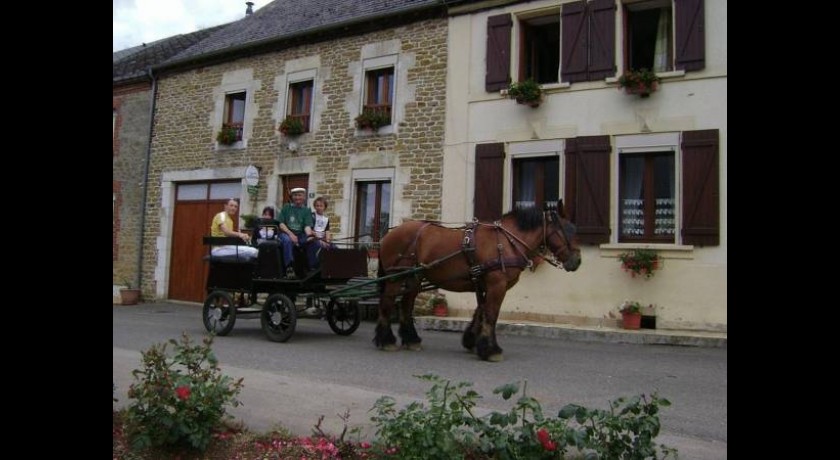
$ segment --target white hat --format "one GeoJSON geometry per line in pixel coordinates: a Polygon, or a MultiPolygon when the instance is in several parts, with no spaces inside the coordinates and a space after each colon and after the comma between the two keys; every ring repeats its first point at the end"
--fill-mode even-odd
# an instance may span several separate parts
{"type": "Polygon", "coordinates": [[[306,193],[306,189],[301,187],[297,187],[290,190],[291,195],[292,194],[297,193],[306,193]]]}

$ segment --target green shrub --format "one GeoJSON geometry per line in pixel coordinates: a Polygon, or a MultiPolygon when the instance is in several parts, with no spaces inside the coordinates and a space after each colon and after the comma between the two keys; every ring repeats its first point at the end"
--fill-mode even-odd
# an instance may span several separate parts
{"type": "Polygon", "coordinates": [[[380,127],[391,123],[390,113],[383,109],[364,108],[361,114],[355,118],[355,122],[357,129],[369,129],[376,132],[380,127]]]}
{"type": "Polygon", "coordinates": [[[216,140],[221,144],[226,145],[230,145],[234,144],[237,140],[237,128],[226,124],[225,123],[217,134],[216,140]]]}
{"type": "MultiPolygon", "coordinates": [[[[397,411],[393,398],[385,396],[378,399],[372,410],[376,413],[371,419],[376,427],[376,437],[371,450],[398,459],[460,458],[483,459],[562,459],[571,448],[585,458],[624,459],[666,458],[672,454],[676,457],[676,450],[662,445],[657,448],[653,441],[659,433],[660,424],[658,416],[659,407],[671,405],[668,401],[653,395],[649,399],[642,395],[610,402],[610,411],[592,410],[573,404],[565,406],[554,419],[545,417],[538,401],[526,395],[527,383],[511,409],[505,413],[493,412],[481,417],[475,415],[473,410],[481,396],[471,389],[472,383],[464,382],[455,384],[434,375],[416,376],[433,384],[426,394],[430,404],[428,408],[422,403],[414,402],[397,411]]],[[[507,384],[493,390],[506,401],[520,392],[518,384],[507,384]]]]}
{"type": "Polygon", "coordinates": [[[539,104],[542,99],[542,91],[538,83],[531,79],[528,79],[523,81],[511,83],[508,89],[508,97],[515,99],[517,103],[524,104],[539,104]]]}
{"type": "Polygon", "coordinates": [[[241,403],[234,398],[242,388],[242,379],[235,381],[230,377],[222,375],[216,358],[211,349],[212,337],[206,337],[201,345],[193,345],[187,335],[183,334],[181,341],[169,340],[174,348],[174,356],[169,360],[166,354],[166,343],[154,345],[148,350],[142,352],[143,370],[134,370],[133,375],[137,381],[129,387],[128,397],[135,400],[128,406],[127,417],[128,434],[134,448],[141,449],[154,446],[189,447],[203,451],[211,440],[212,430],[220,425],[225,417],[231,418],[225,411],[225,406],[229,404],[235,407],[241,403]]]}

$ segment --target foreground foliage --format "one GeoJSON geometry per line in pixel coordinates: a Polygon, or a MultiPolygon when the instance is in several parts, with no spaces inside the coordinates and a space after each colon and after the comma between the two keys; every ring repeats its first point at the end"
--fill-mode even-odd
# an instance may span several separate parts
{"type": "MultiPolygon", "coordinates": [[[[563,407],[556,418],[545,417],[538,401],[526,394],[526,384],[512,408],[506,413],[493,412],[484,416],[477,416],[474,411],[479,396],[468,382],[453,383],[433,375],[424,375],[419,378],[432,382],[432,388],[426,393],[430,406],[415,402],[398,411],[391,397],[381,397],[374,406],[376,414],[372,419],[377,427],[376,447],[390,449],[393,458],[409,459],[430,458],[563,459],[568,454],[595,459],[635,459],[676,457],[676,450],[653,442],[660,430],[659,407],[670,406],[669,401],[654,394],[649,397],[642,395],[611,401],[609,410],[589,409],[572,403],[563,407]]],[[[495,389],[493,394],[500,394],[505,401],[520,392],[518,384],[506,384],[495,389]]]]}
{"type": "Polygon", "coordinates": [[[229,404],[235,407],[241,403],[234,397],[241,391],[242,379],[235,381],[230,377],[222,375],[216,358],[211,349],[212,337],[206,337],[201,344],[193,344],[185,333],[179,343],[173,339],[168,342],[174,347],[174,355],[170,360],[166,353],[166,343],[152,346],[149,350],[142,352],[143,369],[133,371],[134,378],[138,380],[129,387],[128,397],[135,400],[128,407],[126,423],[128,434],[135,448],[169,445],[174,446],[184,445],[196,449],[205,449],[209,443],[214,428],[218,427],[225,418],[231,419],[224,409],[229,404]]]}
{"type": "MultiPolygon", "coordinates": [[[[346,427],[338,437],[325,433],[320,428],[323,416],[318,420],[310,437],[296,437],[281,428],[262,435],[246,431],[225,412],[225,405],[240,405],[236,398],[243,384],[221,374],[215,357],[210,350],[212,338],[205,338],[202,345],[193,345],[185,333],[181,341],[169,340],[175,351],[172,359],[166,356],[166,344],[153,346],[143,354],[144,369],[133,371],[139,382],[131,385],[128,396],[134,400],[126,410],[114,411],[113,436],[113,458],[129,460],[164,459],[194,460],[203,459],[453,459],[489,460],[585,458],[638,460],[676,457],[676,450],[653,442],[660,432],[659,409],[670,405],[669,401],[654,394],[619,398],[610,402],[608,410],[590,409],[574,404],[564,406],[555,417],[546,417],[538,401],[527,395],[527,384],[507,384],[496,388],[493,393],[507,401],[518,395],[509,411],[478,415],[475,409],[480,396],[469,382],[454,383],[431,374],[416,376],[432,385],[426,393],[427,403],[414,402],[399,410],[393,398],[385,396],[378,399],[371,410],[376,436],[371,442],[347,439],[348,411],[342,417],[346,427]]],[[[358,439],[358,428],[350,432],[358,439]]]]}

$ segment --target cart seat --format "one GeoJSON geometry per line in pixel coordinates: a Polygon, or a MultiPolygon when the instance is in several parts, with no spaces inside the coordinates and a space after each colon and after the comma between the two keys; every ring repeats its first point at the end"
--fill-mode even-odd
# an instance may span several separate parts
{"type": "Polygon", "coordinates": [[[212,254],[212,246],[249,246],[243,240],[237,237],[221,237],[203,236],[203,244],[208,246],[208,250],[209,254],[203,257],[204,260],[214,263],[255,264],[256,260],[241,253],[219,256],[212,254]]]}

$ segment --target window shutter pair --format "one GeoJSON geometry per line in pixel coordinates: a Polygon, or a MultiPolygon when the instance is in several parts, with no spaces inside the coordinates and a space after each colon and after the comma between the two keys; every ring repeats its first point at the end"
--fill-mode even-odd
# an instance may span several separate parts
{"type": "Polygon", "coordinates": [[[579,242],[583,243],[598,244],[609,242],[609,206],[610,200],[609,171],[611,147],[609,136],[585,136],[566,140],[565,157],[566,162],[565,173],[565,195],[564,200],[567,216],[577,226],[579,242]]]}
{"type": "Polygon", "coordinates": [[[705,31],[704,0],[674,0],[676,33],[675,40],[675,67],[679,70],[691,71],[703,69],[705,65],[705,31]]]}
{"type": "MultiPolygon", "coordinates": [[[[610,166],[609,156],[612,150],[609,136],[584,136],[566,140],[565,157],[565,195],[563,199],[567,216],[577,226],[580,243],[600,244],[609,242],[610,166]]],[[[719,246],[719,169],[718,165],[719,131],[714,129],[682,132],[682,241],[685,244],[719,246]]],[[[501,217],[503,199],[501,187],[505,157],[504,143],[493,143],[476,145],[474,216],[483,221],[492,221],[501,217]]]]}
{"type": "MultiPolygon", "coordinates": [[[[588,3],[581,1],[564,4],[561,13],[561,81],[570,83],[603,79],[615,75],[615,0],[593,0],[588,3]]],[[[674,0],[675,30],[675,69],[690,71],[703,69],[705,65],[705,31],[704,0],[674,0]]],[[[486,60],[485,91],[492,92],[507,88],[510,82],[510,57],[512,18],[510,14],[488,17],[486,60]]]]}
{"type": "Polygon", "coordinates": [[[510,59],[511,37],[512,20],[510,14],[493,16],[488,18],[487,27],[486,61],[485,90],[488,92],[493,92],[508,88],[510,81],[510,59]]]}
{"type": "Polygon", "coordinates": [[[562,50],[561,65],[561,81],[568,82],[590,81],[615,76],[615,14],[616,8],[614,0],[594,0],[588,3],[581,1],[563,5],[561,16],[561,46],[562,50]]]}

